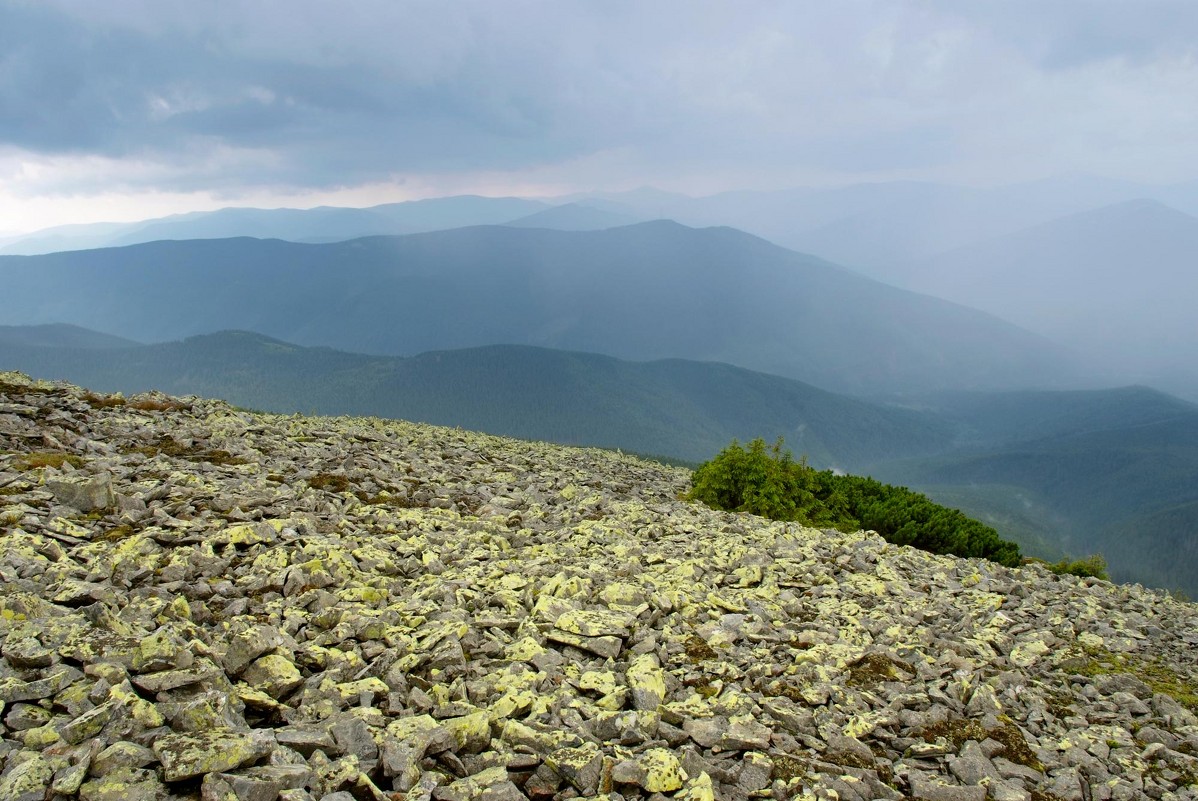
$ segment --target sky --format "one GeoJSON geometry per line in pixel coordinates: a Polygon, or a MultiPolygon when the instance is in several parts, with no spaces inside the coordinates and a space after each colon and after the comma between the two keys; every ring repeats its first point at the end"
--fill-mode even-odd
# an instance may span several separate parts
{"type": "Polygon", "coordinates": [[[1198,179],[1198,4],[1190,0],[807,0],[800,2],[437,0],[205,0],[0,0],[0,232],[18,233],[66,223],[133,220],[225,206],[355,206],[454,194],[549,196],[650,186],[689,194],[899,180],[993,185],[1077,172],[1156,184],[1198,179]]]}

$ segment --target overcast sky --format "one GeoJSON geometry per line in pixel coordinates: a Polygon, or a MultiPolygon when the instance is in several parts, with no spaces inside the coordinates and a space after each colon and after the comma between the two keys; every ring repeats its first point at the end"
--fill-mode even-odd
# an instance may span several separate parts
{"type": "Polygon", "coordinates": [[[1154,183],[1198,179],[1198,1],[1028,0],[804,0],[800,2],[632,2],[397,0],[239,2],[150,0],[0,0],[0,231],[20,231],[69,222],[135,219],[227,205],[359,205],[457,193],[545,195],[650,185],[695,194],[734,189],[912,179],[988,185],[1079,171],[1154,183]]]}

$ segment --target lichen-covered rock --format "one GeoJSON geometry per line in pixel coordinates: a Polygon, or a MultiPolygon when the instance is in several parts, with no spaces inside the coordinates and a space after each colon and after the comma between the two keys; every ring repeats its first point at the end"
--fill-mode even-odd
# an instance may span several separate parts
{"type": "Polygon", "coordinates": [[[283,699],[303,683],[303,675],[287,657],[277,654],[268,654],[257,659],[249,665],[241,676],[242,681],[271,697],[278,699],[283,699]]]}
{"type": "Polygon", "coordinates": [[[650,652],[637,657],[629,664],[626,674],[633,706],[637,709],[654,711],[665,701],[666,691],[664,676],[657,655],[650,652]]]}
{"type": "Polygon", "coordinates": [[[274,737],[265,732],[240,732],[225,730],[179,734],[165,734],[154,741],[152,748],[162,765],[164,778],[168,781],[178,781],[211,773],[225,772],[252,763],[269,755],[276,745],[274,737]]]}
{"type": "Polygon", "coordinates": [[[141,768],[151,765],[157,761],[157,756],[151,749],[133,742],[125,741],[119,741],[100,751],[91,761],[90,768],[91,774],[98,777],[104,776],[116,770],[124,768],[141,768]]]}
{"type": "Polygon", "coordinates": [[[491,733],[489,716],[484,710],[467,715],[443,720],[441,725],[448,731],[454,742],[456,752],[466,754],[478,753],[484,750],[490,745],[491,733]]]}
{"type": "Polygon", "coordinates": [[[500,801],[557,796],[647,798],[1034,799],[1121,798],[1198,800],[1198,608],[1150,591],[895,547],[868,533],[824,532],[685,503],[688,473],[608,452],[562,448],[395,421],[256,415],[197,398],[106,399],[69,386],[0,373],[0,404],[27,411],[0,418],[0,798],[125,799],[386,799],[500,801]],[[116,502],[85,513],[46,487],[102,475],[116,502]]]}
{"type": "Polygon", "coordinates": [[[192,655],[185,642],[169,627],[163,627],[141,640],[131,660],[131,667],[135,672],[144,673],[189,667],[192,662],[192,655]]]}
{"type": "Polygon", "coordinates": [[[594,795],[599,787],[604,761],[603,753],[596,745],[589,743],[577,748],[563,748],[555,750],[546,757],[545,763],[563,777],[577,790],[585,796],[594,795]]]}
{"type": "Polygon", "coordinates": [[[80,801],[161,801],[168,796],[166,788],[152,771],[129,768],[123,768],[106,775],[83,783],[78,792],[80,801]]]}
{"type": "Polygon", "coordinates": [[[0,779],[0,798],[11,799],[11,801],[43,801],[47,794],[54,775],[54,770],[50,763],[39,754],[30,754],[20,761],[10,762],[0,779]]]}
{"type": "Polygon", "coordinates": [[[653,748],[632,759],[621,762],[613,768],[612,777],[614,781],[629,784],[634,784],[649,792],[672,792],[682,787],[686,777],[678,757],[671,751],[661,748],[653,748]]]}

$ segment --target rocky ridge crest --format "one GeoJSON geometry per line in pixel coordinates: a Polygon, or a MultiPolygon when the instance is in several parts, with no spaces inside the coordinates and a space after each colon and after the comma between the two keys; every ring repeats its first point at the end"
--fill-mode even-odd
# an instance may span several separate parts
{"type": "Polygon", "coordinates": [[[688,473],[604,451],[573,449],[394,421],[253,414],[210,400],[149,395],[123,398],[0,372],[0,799],[45,799],[425,799],[680,798],[997,799],[1198,799],[1198,608],[1154,591],[894,547],[868,532],[849,535],[718,512],[682,501],[688,473]]]}

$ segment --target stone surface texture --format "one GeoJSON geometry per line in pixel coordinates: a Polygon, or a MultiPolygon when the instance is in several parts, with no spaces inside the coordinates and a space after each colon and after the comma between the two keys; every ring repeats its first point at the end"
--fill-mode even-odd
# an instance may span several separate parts
{"type": "Polygon", "coordinates": [[[1153,590],[922,553],[863,532],[844,534],[715,511],[684,501],[690,473],[616,453],[510,440],[407,422],[256,414],[210,400],[149,394],[123,398],[0,372],[0,799],[506,800],[511,799],[1009,799],[1013,801],[1198,798],[1198,608],[1153,590]]]}

